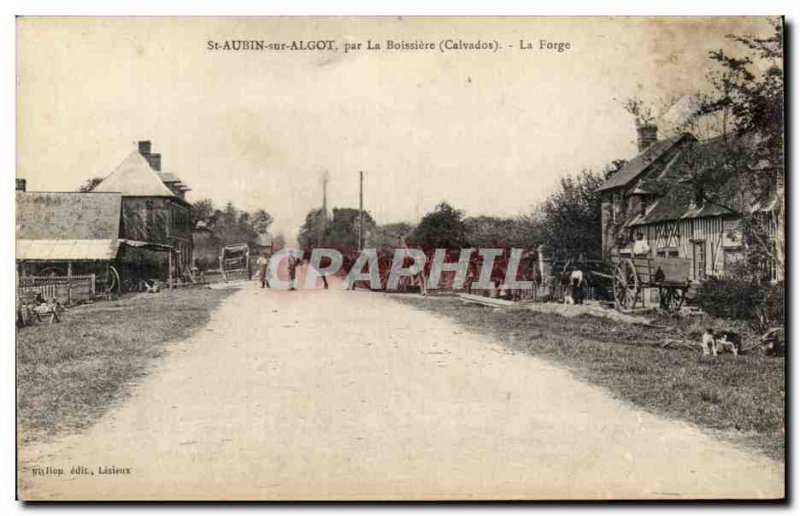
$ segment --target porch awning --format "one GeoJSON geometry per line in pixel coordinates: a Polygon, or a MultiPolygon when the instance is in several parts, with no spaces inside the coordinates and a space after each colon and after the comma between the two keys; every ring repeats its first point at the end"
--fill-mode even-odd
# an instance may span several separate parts
{"type": "Polygon", "coordinates": [[[119,244],[117,239],[102,239],[98,240],[16,240],[16,260],[23,260],[78,261],[83,260],[112,260],[116,257],[119,244]]]}

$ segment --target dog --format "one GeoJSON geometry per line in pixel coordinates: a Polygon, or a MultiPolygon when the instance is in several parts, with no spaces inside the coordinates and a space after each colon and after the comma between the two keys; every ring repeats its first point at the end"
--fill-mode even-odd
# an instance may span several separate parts
{"type": "Polygon", "coordinates": [[[706,329],[702,336],[701,346],[703,350],[703,355],[711,355],[716,356],[721,352],[728,350],[735,356],[738,356],[741,350],[741,338],[738,333],[730,331],[721,331],[715,332],[711,329],[706,329]]]}

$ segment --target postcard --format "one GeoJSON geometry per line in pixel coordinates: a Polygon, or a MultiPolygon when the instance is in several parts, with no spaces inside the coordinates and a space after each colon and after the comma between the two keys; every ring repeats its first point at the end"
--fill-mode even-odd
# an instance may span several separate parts
{"type": "Polygon", "coordinates": [[[783,18],[773,17],[65,17],[17,17],[16,319],[17,497],[24,501],[212,501],[783,500],[785,489],[785,214],[783,18]]]}

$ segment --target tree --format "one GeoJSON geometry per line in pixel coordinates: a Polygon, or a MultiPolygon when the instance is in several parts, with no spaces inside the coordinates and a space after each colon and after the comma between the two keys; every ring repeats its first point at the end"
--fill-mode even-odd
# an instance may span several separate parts
{"type": "Polygon", "coordinates": [[[309,211],[307,215],[304,223],[301,227],[298,236],[298,241],[300,246],[305,249],[316,247],[320,246],[326,239],[326,232],[328,228],[328,222],[326,214],[324,210],[320,208],[309,211]]]}
{"type": "Polygon", "coordinates": [[[470,247],[481,248],[530,248],[536,246],[536,237],[537,231],[531,219],[525,217],[505,218],[486,216],[464,218],[466,242],[470,247]]]}
{"type": "Polygon", "coordinates": [[[446,248],[453,249],[466,247],[466,230],[463,211],[456,209],[446,202],[442,201],[434,210],[423,217],[412,235],[412,239],[415,244],[425,249],[436,248],[446,248]]]}
{"type": "Polygon", "coordinates": [[[205,198],[199,200],[192,204],[193,227],[197,221],[204,221],[209,222],[215,210],[214,205],[211,199],[205,198]]]}
{"type": "MultiPolygon", "coordinates": [[[[324,242],[329,246],[341,249],[358,249],[359,219],[359,210],[351,208],[334,208],[332,211],[332,218],[325,232],[324,242]]],[[[371,232],[374,231],[375,223],[368,211],[364,211],[364,225],[362,234],[364,241],[368,241],[371,232]]]]}
{"type": "Polygon", "coordinates": [[[381,247],[396,248],[400,243],[401,239],[407,238],[415,230],[413,225],[402,222],[397,223],[392,223],[376,226],[370,235],[368,242],[369,247],[381,247]]]}
{"type": "Polygon", "coordinates": [[[718,66],[709,75],[712,92],[702,97],[699,108],[693,118],[716,116],[721,122],[719,146],[695,146],[696,151],[691,157],[694,166],[691,181],[697,204],[710,203],[723,207],[742,219],[743,238],[749,260],[755,265],[767,259],[777,263],[778,277],[782,279],[785,263],[785,198],[784,130],[783,109],[784,104],[783,39],[783,26],[779,20],[774,22],[772,34],[765,38],[731,35],[727,37],[747,48],[742,55],[734,56],[720,50],[710,52],[709,58],[718,66]],[[750,209],[753,205],[766,202],[773,196],[777,201],[771,218],[750,209]],[[720,185],[734,192],[720,191],[720,185]]]}
{"type": "Polygon", "coordinates": [[[266,232],[271,224],[273,223],[274,219],[269,213],[262,209],[257,209],[252,215],[250,222],[252,227],[255,232],[259,233],[266,232]]]}
{"type": "MultiPolygon", "coordinates": [[[[333,208],[331,217],[329,220],[321,208],[311,210],[306,216],[305,222],[300,228],[298,239],[300,245],[305,248],[316,247],[329,247],[344,250],[358,249],[359,221],[359,210],[352,208],[333,208]]],[[[364,241],[368,242],[371,234],[375,229],[376,225],[369,212],[364,211],[364,224],[363,233],[364,241]]]]}
{"type": "Polygon", "coordinates": [[[609,179],[622,169],[627,163],[627,160],[623,159],[616,159],[611,162],[604,167],[603,172],[604,177],[606,180],[609,179]]]}
{"type": "Polygon", "coordinates": [[[87,193],[92,191],[105,179],[100,177],[93,177],[84,181],[84,182],[79,188],[79,192],[87,193]]]}
{"type": "Polygon", "coordinates": [[[605,177],[585,169],[579,174],[562,178],[558,188],[536,209],[539,223],[540,240],[551,252],[574,256],[581,254],[594,257],[600,253],[602,244],[601,199],[598,190],[605,177]]]}
{"type": "Polygon", "coordinates": [[[633,97],[623,100],[623,109],[633,116],[635,124],[637,128],[652,126],[655,122],[656,117],[655,114],[654,109],[641,99],[633,97]]]}

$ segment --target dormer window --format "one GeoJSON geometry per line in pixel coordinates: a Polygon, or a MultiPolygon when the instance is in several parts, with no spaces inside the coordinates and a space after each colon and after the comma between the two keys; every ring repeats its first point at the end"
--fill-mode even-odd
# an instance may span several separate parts
{"type": "Polygon", "coordinates": [[[650,200],[649,196],[645,195],[641,195],[643,196],[640,196],[640,215],[643,216],[645,215],[650,204],[650,200]]]}

